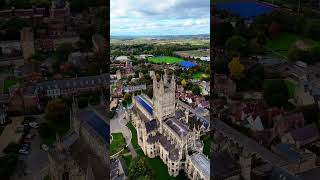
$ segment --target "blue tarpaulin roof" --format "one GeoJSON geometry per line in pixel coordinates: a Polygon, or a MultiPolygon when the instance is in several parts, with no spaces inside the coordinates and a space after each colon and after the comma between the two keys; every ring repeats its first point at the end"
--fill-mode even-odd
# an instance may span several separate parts
{"type": "Polygon", "coordinates": [[[196,64],[192,62],[185,61],[183,62],[179,62],[178,64],[183,67],[187,68],[191,68],[195,66],[196,66],[196,64]]]}
{"type": "Polygon", "coordinates": [[[221,9],[226,11],[232,14],[238,15],[244,18],[251,18],[265,14],[269,13],[273,11],[273,8],[269,6],[260,3],[254,2],[225,2],[223,3],[216,3],[215,6],[217,9],[221,9]]]}

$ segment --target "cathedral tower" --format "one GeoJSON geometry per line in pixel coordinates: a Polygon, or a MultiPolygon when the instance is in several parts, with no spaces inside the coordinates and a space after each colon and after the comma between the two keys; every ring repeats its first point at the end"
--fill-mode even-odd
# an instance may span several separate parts
{"type": "Polygon", "coordinates": [[[156,76],[153,76],[153,100],[152,98],[154,108],[153,112],[156,119],[160,120],[160,121],[166,118],[167,117],[174,116],[175,114],[175,88],[176,88],[174,76],[173,74],[171,79],[170,84],[167,79],[167,75],[166,70],[163,78],[162,76],[160,82],[157,81],[156,76]]]}

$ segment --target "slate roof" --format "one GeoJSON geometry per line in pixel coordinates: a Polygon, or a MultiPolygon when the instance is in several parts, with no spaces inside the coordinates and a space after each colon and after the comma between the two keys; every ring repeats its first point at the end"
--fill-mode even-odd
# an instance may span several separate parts
{"type": "Polygon", "coordinates": [[[178,160],[179,158],[179,153],[178,148],[177,150],[173,144],[172,145],[170,141],[166,139],[166,137],[161,135],[159,138],[159,141],[162,146],[162,148],[163,146],[165,150],[169,152],[169,158],[174,161],[178,160]]]}
{"type": "Polygon", "coordinates": [[[47,81],[39,83],[31,87],[31,91],[34,93],[38,91],[44,91],[48,89],[73,89],[90,87],[103,86],[107,86],[107,85],[109,78],[109,74],[100,74],[102,75],[93,76],[77,77],[79,78],[67,79],[59,80],[47,81]]]}
{"type": "Polygon", "coordinates": [[[314,124],[310,124],[308,125],[303,127],[289,132],[295,141],[305,141],[310,139],[311,138],[315,138],[313,137],[319,138],[319,132],[318,127],[314,124]]]}
{"type": "Polygon", "coordinates": [[[180,136],[186,136],[190,131],[183,123],[178,120],[174,118],[169,118],[165,123],[174,131],[180,136]]]}
{"type": "Polygon", "coordinates": [[[154,119],[150,121],[145,121],[145,125],[147,133],[148,133],[158,128],[158,125],[156,120],[154,119]]]}
{"type": "Polygon", "coordinates": [[[193,163],[198,170],[208,179],[210,179],[210,164],[209,159],[207,159],[203,154],[197,153],[195,153],[191,155],[190,158],[193,163]]]}

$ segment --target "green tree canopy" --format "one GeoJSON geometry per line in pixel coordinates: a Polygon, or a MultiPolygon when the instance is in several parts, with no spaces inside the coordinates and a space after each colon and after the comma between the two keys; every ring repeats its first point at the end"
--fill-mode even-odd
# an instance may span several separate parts
{"type": "Polygon", "coordinates": [[[288,102],[289,97],[289,93],[288,88],[284,80],[280,79],[276,79],[274,80],[267,80],[264,82],[263,93],[264,98],[269,105],[274,106],[282,107],[286,105],[288,102]]]}
{"type": "Polygon", "coordinates": [[[51,121],[62,121],[67,119],[69,114],[67,105],[65,103],[62,99],[54,99],[49,101],[45,109],[45,115],[46,119],[50,120],[51,121]]]}
{"type": "Polygon", "coordinates": [[[152,169],[151,168],[145,157],[136,157],[131,163],[128,169],[128,176],[129,180],[133,180],[137,179],[146,180],[152,179],[153,175],[152,169]]]}

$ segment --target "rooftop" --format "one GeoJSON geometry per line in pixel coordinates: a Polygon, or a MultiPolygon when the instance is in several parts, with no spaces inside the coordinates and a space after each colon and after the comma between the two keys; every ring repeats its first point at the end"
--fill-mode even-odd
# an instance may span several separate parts
{"type": "Polygon", "coordinates": [[[180,136],[186,136],[190,131],[187,127],[186,125],[185,125],[181,122],[174,118],[169,118],[165,123],[180,136]]]}
{"type": "Polygon", "coordinates": [[[203,154],[197,153],[195,153],[191,155],[190,158],[193,163],[198,170],[208,179],[210,178],[210,162],[208,158],[206,158],[203,154]]]}

